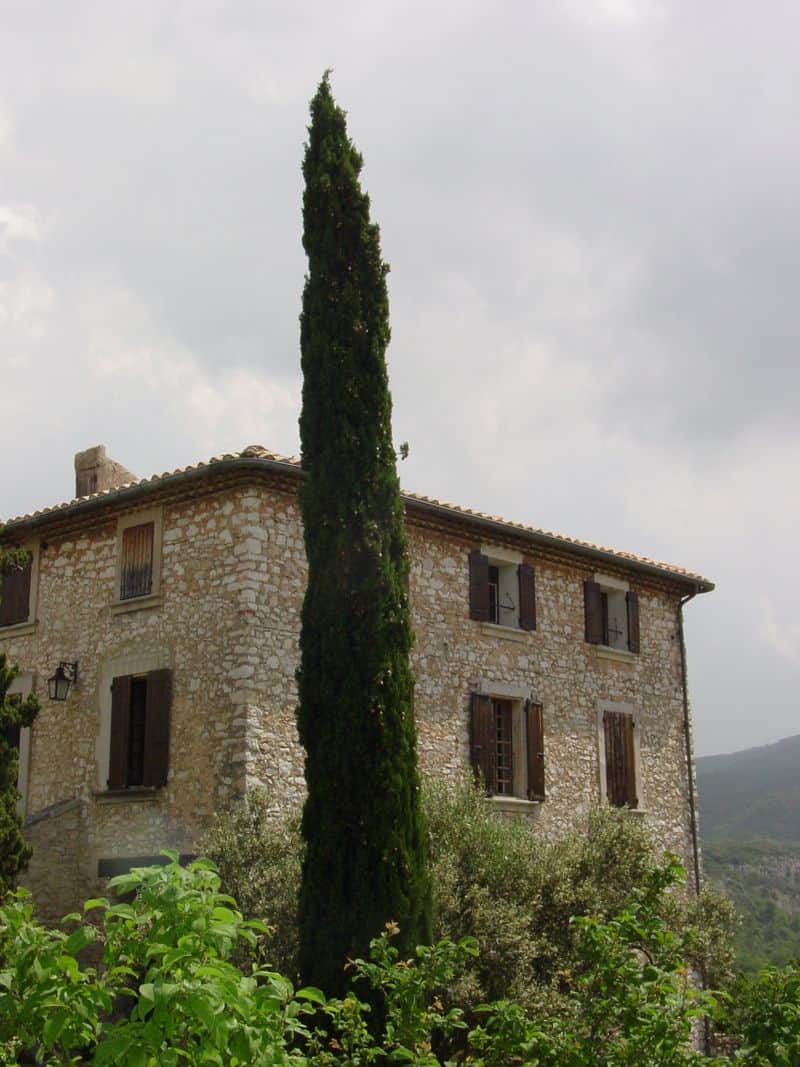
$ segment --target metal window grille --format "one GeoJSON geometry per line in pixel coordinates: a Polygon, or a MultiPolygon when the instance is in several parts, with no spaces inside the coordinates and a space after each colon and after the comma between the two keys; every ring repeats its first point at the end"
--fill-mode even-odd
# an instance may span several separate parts
{"type": "Polygon", "coordinates": [[[498,794],[510,796],[513,792],[513,762],[512,739],[512,707],[510,701],[502,700],[494,700],[496,758],[496,790],[498,794]]]}

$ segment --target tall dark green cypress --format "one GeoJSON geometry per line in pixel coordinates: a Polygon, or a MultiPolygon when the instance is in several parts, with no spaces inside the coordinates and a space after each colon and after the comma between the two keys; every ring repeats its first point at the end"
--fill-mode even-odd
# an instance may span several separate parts
{"type": "Polygon", "coordinates": [[[306,849],[300,897],[300,969],[303,979],[333,994],[343,991],[345,959],[367,951],[369,941],[392,919],[400,925],[400,946],[407,949],[430,938],[430,900],[424,823],[420,809],[410,650],[413,641],[407,592],[408,572],[404,517],[391,432],[391,408],[385,354],[390,335],[385,264],[381,257],[378,226],[370,222],[369,199],[358,182],[363,160],[348,138],[344,112],[334,103],[326,73],[311,103],[311,122],[304,161],[303,243],[309,261],[301,317],[303,396],[300,430],[305,479],[301,499],[309,580],[301,616],[298,727],[306,753],[307,798],[301,823],[306,849]]]}

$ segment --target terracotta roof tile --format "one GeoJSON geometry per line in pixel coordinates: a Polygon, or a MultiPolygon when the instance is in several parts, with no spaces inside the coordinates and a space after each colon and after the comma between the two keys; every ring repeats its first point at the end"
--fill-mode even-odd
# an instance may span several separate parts
{"type": "MultiPolygon", "coordinates": [[[[404,490],[403,495],[406,500],[441,509],[454,515],[490,522],[514,531],[566,547],[572,547],[585,553],[600,555],[650,569],[697,584],[707,590],[713,589],[713,583],[701,575],[670,563],[655,560],[645,556],[586,541],[468,508],[451,502],[404,490]]],[[[300,460],[295,456],[283,456],[254,443],[237,453],[226,453],[170,471],[135,480],[114,488],[54,505],[7,520],[6,526],[24,525],[66,512],[90,501],[113,498],[131,489],[152,486],[194,472],[200,473],[221,463],[234,461],[245,458],[262,459],[299,470],[300,460]]]]}

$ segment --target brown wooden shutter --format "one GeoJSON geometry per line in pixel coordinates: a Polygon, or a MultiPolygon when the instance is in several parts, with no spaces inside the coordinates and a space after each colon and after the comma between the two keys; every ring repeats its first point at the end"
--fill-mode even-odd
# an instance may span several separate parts
{"type": "Polygon", "coordinates": [[[494,713],[493,703],[491,697],[476,693],[471,695],[470,750],[471,763],[476,772],[480,774],[488,793],[495,793],[497,784],[497,772],[494,713]]]}
{"type": "Polygon", "coordinates": [[[633,735],[634,723],[632,716],[626,713],[605,711],[603,716],[605,740],[606,766],[606,795],[610,804],[621,807],[627,806],[636,807],[637,803],[635,772],[635,755],[633,735]]]}
{"type": "Polygon", "coordinates": [[[130,719],[131,691],[131,675],[114,678],[112,685],[111,738],[110,747],[109,770],[107,785],[109,789],[121,789],[127,787],[128,759],[128,743],[130,719]]]}
{"type": "Polygon", "coordinates": [[[586,641],[593,644],[606,644],[605,635],[603,595],[600,587],[596,582],[587,580],[584,583],[585,633],[586,641]]]}
{"type": "Polygon", "coordinates": [[[172,685],[171,671],[167,669],[148,672],[144,750],[144,769],[143,786],[159,787],[166,784],[169,765],[170,716],[172,685]]]}
{"type": "Polygon", "coordinates": [[[628,647],[631,652],[639,653],[640,649],[639,603],[637,592],[630,591],[626,593],[628,632],[628,647]]]}
{"type": "Polygon", "coordinates": [[[545,800],[545,768],[543,718],[543,709],[541,704],[528,701],[526,707],[527,757],[528,799],[535,800],[545,800]]]}
{"type": "Polygon", "coordinates": [[[629,807],[634,808],[638,807],[638,800],[636,788],[634,736],[635,722],[631,715],[624,715],[625,748],[626,756],[626,801],[629,807]]]}
{"type": "Polygon", "coordinates": [[[520,611],[519,616],[519,625],[521,630],[535,630],[536,626],[535,581],[534,569],[532,565],[524,563],[518,566],[519,596],[520,611]]]}
{"type": "Polygon", "coordinates": [[[149,595],[152,591],[154,532],[154,522],[149,522],[126,528],[123,532],[121,549],[122,555],[120,571],[120,600],[149,595]]]}
{"type": "Polygon", "coordinates": [[[469,592],[470,618],[487,622],[489,618],[489,564],[488,557],[484,555],[478,550],[474,550],[469,553],[469,592]]]}
{"type": "Polygon", "coordinates": [[[2,583],[0,587],[0,626],[6,626],[26,622],[29,617],[30,589],[32,564],[32,554],[29,553],[25,565],[21,568],[14,568],[2,576],[2,583]]]}

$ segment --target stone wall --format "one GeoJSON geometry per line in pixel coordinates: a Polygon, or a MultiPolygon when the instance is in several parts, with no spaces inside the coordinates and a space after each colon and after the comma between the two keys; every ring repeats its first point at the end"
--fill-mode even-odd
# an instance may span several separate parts
{"type": "Polygon", "coordinates": [[[68,535],[45,538],[38,549],[38,605],[36,625],[0,631],[0,648],[35,677],[42,708],[32,730],[25,808],[29,823],[28,835],[38,850],[26,879],[36,895],[50,899],[64,891],[63,911],[73,908],[78,900],[66,898],[68,884],[83,893],[96,891],[100,859],[153,854],[165,846],[189,852],[214,811],[244,790],[247,708],[238,703],[237,687],[248,668],[245,656],[250,607],[248,506],[253,494],[234,489],[179,504],[164,504],[161,591],[140,606],[133,600],[120,611],[115,605],[116,516],[68,535]],[[165,788],[128,797],[108,795],[105,784],[108,772],[111,680],[117,676],[164,668],[173,670],[169,781],[165,788]],[[60,660],[79,661],[79,677],[66,702],[48,701],[46,681],[60,660]],[[63,816],[38,822],[43,811],[79,800],[81,833],[75,834],[63,816]],[[67,879],[60,872],[74,862],[77,873],[67,879]]]}
{"type": "MultiPolygon", "coordinates": [[[[37,855],[26,878],[49,912],[71,910],[81,896],[96,892],[99,859],[153,854],[166,845],[190,853],[213,812],[258,783],[268,785],[278,804],[300,805],[304,791],[303,760],[295,726],[298,637],[306,568],[298,503],[295,493],[254,481],[252,485],[218,490],[181,503],[164,502],[161,589],[145,608],[114,609],[117,515],[42,542],[38,562],[38,623],[0,636],[0,647],[37,678],[40,697],[58,660],[79,660],[79,679],[66,704],[46,700],[33,730],[26,807],[37,855]],[[170,769],[167,787],[137,798],[106,795],[111,678],[165,667],[173,670],[170,769]],[[62,813],[42,820],[41,813],[55,804],[62,813]]],[[[422,771],[454,778],[469,768],[469,694],[476,689],[537,700],[544,708],[547,800],[542,803],[521,802],[515,807],[547,834],[579,823],[600,795],[599,716],[604,701],[632,709],[638,728],[641,812],[663,844],[691,860],[677,617],[679,590],[615,570],[640,595],[641,653],[610,654],[584,642],[583,580],[594,576],[592,561],[532,553],[536,579],[537,629],[527,633],[469,619],[467,554],[481,543],[462,528],[425,528],[413,522],[408,526],[412,564],[410,590],[415,631],[416,710],[422,771]]],[[[520,550],[512,538],[504,550],[520,550]]]]}
{"type": "MultiPolygon", "coordinates": [[[[677,617],[679,594],[630,578],[630,588],[640,593],[641,653],[610,653],[584,641],[583,581],[596,573],[588,563],[558,563],[531,555],[536,575],[537,627],[532,633],[481,623],[468,618],[468,552],[480,544],[475,538],[409,526],[411,568],[410,593],[416,642],[412,658],[417,680],[415,701],[421,771],[454,779],[469,767],[469,695],[478,688],[530,697],[544,706],[547,801],[540,804],[497,802],[533,818],[544,833],[559,832],[582,821],[600,796],[600,735],[598,721],[605,703],[631,708],[639,731],[640,810],[631,815],[646,820],[663,845],[679,853],[690,870],[692,863],[677,617]]],[[[266,784],[272,794],[299,805],[304,789],[302,751],[297,744],[295,726],[297,643],[305,573],[302,532],[295,498],[271,493],[260,500],[259,524],[267,534],[253,554],[253,571],[264,585],[253,607],[250,660],[255,668],[242,695],[247,697],[252,741],[248,747],[247,781],[266,784]]]]}

